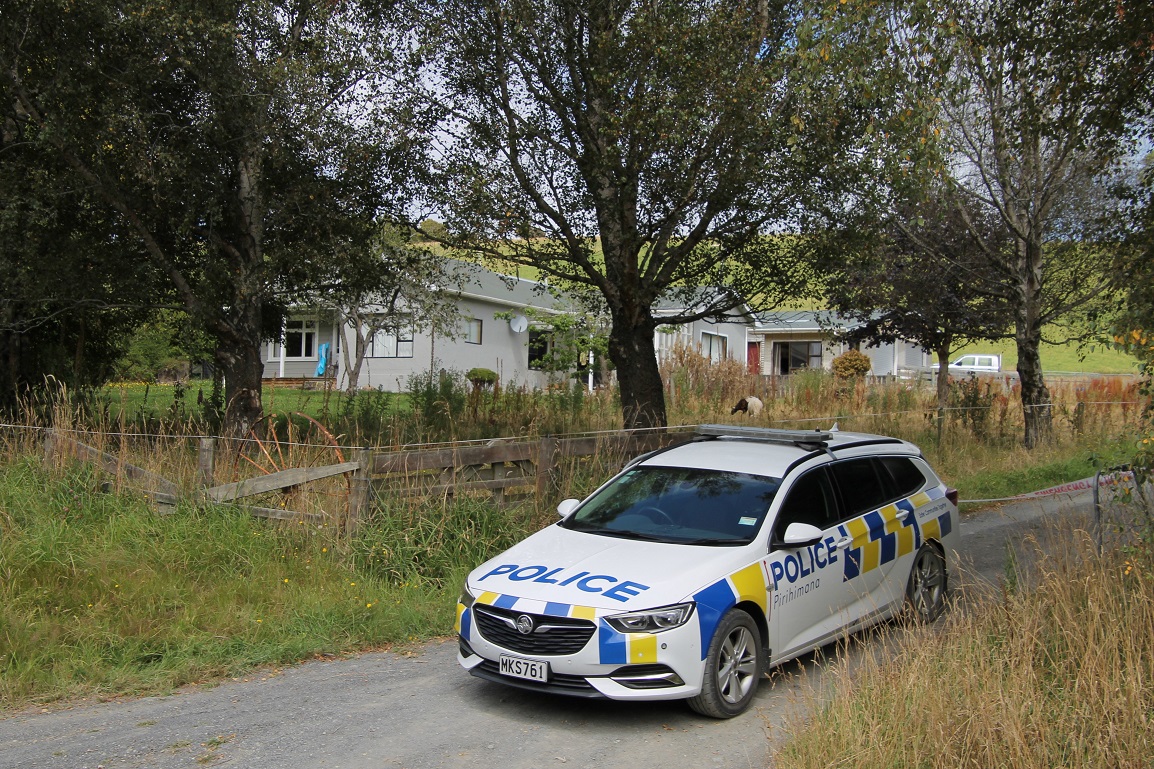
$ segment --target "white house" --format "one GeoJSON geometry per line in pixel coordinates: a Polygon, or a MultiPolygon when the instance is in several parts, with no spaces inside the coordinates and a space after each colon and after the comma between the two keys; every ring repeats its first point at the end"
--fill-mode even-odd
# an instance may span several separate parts
{"type": "MultiPolygon", "coordinates": [[[[555,298],[538,282],[500,276],[480,266],[461,264],[468,276],[461,289],[454,289],[459,320],[451,334],[439,335],[428,329],[404,329],[397,333],[382,331],[371,338],[357,385],[390,391],[404,390],[410,375],[443,369],[466,371],[473,368],[485,368],[496,372],[501,383],[539,388],[549,383],[549,374],[534,364],[549,345],[548,333],[529,317],[562,312],[555,298]]],[[[355,344],[352,327],[337,327],[335,311],[322,309],[294,311],[285,322],[283,339],[265,344],[265,380],[331,378],[339,389],[347,385],[342,353],[345,345],[355,344]]]]}
{"type": "MultiPolygon", "coordinates": [[[[845,333],[852,330],[860,324],[830,311],[805,311],[800,310],[759,314],[751,332],[751,337],[760,348],[760,362],[758,373],[773,375],[785,375],[800,369],[831,368],[833,359],[851,348],[844,340],[845,333]]],[[[928,368],[931,356],[920,348],[907,342],[902,341],[895,344],[886,344],[876,347],[863,347],[859,348],[872,362],[871,373],[875,376],[897,376],[904,370],[916,370],[928,368]]]]}
{"type": "MultiPolygon", "coordinates": [[[[468,279],[454,291],[459,319],[452,333],[441,335],[419,328],[380,332],[371,338],[357,385],[390,391],[404,390],[411,375],[443,369],[462,371],[480,367],[496,372],[501,384],[543,388],[559,375],[543,370],[538,362],[551,348],[551,330],[541,317],[566,312],[564,305],[539,282],[502,276],[476,265],[459,263],[468,279]]],[[[657,326],[654,344],[659,363],[680,347],[696,349],[711,360],[738,360],[751,374],[786,375],[800,369],[831,369],[833,358],[849,349],[843,334],[858,324],[828,311],[790,311],[756,314],[744,305],[722,320],[700,320],[686,324],[657,326]]],[[[294,312],[286,321],[282,340],[266,343],[265,379],[298,379],[326,378],[342,389],[348,384],[341,351],[354,341],[351,327],[338,327],[334,310],[318,309],[294,312]]],[[[874,376],[898,375],[904,370],[925,370],[931,363],[929,354],[905,342],[861,349],[872,361],[874,376]]],[[[666,300],[654,308],[657,318],[688,314],[694,308],[666,300]]]]}
{"type": "MultiPolygon", "coordinates": [[[[655,332],[654,345],[659,363],[668,359],[675,350],[686,348],[698,350],[704,356],[714,361],[733,360],[752,366],[751,373],[756,373],[756,364],[758,349],[757,340],[752,334],[756,318],[746,305],[729,312],[729,317],[719,321],[704,319],[685,324],[671,325],[659,325],[655,332]]],[[[661,301],[654,309],[654,315],[658,318],[689,314],[694,311],[695,307],[687,307],[683,302],[661,301]]]]}

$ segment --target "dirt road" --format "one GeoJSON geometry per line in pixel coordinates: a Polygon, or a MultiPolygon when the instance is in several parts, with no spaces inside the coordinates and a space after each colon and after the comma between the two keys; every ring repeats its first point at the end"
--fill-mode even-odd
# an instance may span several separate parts
{"type": "MultiPolygon", "coordinates": [[[[81,703],[65,710],[13,714],[0,721],[0,769],[194,769],[199,767],[232,766],[253,769],[352,769],[456,767],[518,769],[561,767],[739,769],[770,766],[774,742],[781,739],[781,726],[807,702],[808,693],[821,676],[822,664],[812,658],[788,666],[762,685],[752,710],[726,722],[694,716],[682,703],[628,704],[535,695],[468,677],[455,663],[455,641],[428,644],[405,654],[368,654],[352,659],[312,662],[281,671],[269,671],[207,689],[188,688],[174,695],[98,704],[81,703]]],[[[994,584],[1005,567],[1008,542],[1038,527],[1046,514],[1083,515],[1091,510],[1091,496],[1084,494],[1015,504],[963,518],[963,576],[969,596],[980,594],[982,584],[994,584]]],[[[867,647],[876,640],[866,635],[861,644],[867,647]]]]}

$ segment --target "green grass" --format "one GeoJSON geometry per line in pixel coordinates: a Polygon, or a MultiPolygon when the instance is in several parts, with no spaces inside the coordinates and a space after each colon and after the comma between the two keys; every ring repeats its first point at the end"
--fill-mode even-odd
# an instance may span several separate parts
{"type": "Polygon", "coordinates": [[[339,654],[422,640],[452,632],[454,598],[466,569],[522,536],[529,521],[474,507],[456,507],[449,522],[441,510],[426,515],[417,510],[378,513],[362,538],[348,538],[322,527],[270,523],[233,508],[181,506],[173,515],[157,516],[141,500],[95,492],[96,477],[79,466],[57,478],[46,473],[33,458],[0,467],[0,708],[83,695],[107,696],[167,690],[184,684],[239,674],[258,666],[294,662],[319,653],[339,654]]]}
{"type": "MultiPolygon", "coordinates": [[[[962,500],[1001,499],[1044,489],[1094,476],[1101,467],[1101,458],[1087,450],[1073,456],[1053,458],[1035,465],[1005,469],[995,469],[957,478],[955,484],[962,500]]],[[[1126,445],[1119,444],[1113,448],[1113,455],[1121,462],[1125,455],[1126,445]]],[[[964,513],[968,506],[963,506],[964,513]]]]}
{"type": "MultiPolygon", "coordinates": [[[[1044,375],[1056,376],[1069,373],[1138,374],[1138,362],[1134,357],[1122,351],[1100,344],[1081,349],[1072,344],[1056,345],[1043,343],[1040,353],[1044,375]]],[[[1012,339],[999,342],[987,342],[970,345],[958,350],[950,360],[967,353],[993,353],[1002,355],[1002,371],[1015,371],[1017,363],[1017,349],[1012,339]]]]}

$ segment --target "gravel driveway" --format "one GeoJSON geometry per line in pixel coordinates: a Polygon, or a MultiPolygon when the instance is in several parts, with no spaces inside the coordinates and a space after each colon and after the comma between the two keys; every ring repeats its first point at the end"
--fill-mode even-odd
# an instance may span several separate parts
{"type": "MultiPolygon", "coordinates": [[[[761,686],[751,711],[724,722],[697,717],[680,702],[640,704],[579,700],[534,694],[471,678],[455,664],[455,641],[445,639],[402,653],[377,653],[346,659],[312,662],[206,688],[189,687],[173,695],[103,703],[77,703],[66,709],[13,713],[0,721],[0,769],[185,769],[230,765],[251,769],[349,769],[460,767],[539,769],[543,767],[617,767],[635,769],[680,767],[732,769],[769,766],[781,726],[805,704],[812,686],[821,679],[822,665],[812,656],[786,666],[761,686]]],[[[1006,562],[1007,544],[1026,531],[1039,528],[1045,514],[1087,514],[1092,507],[1089,493],[1018,503],[963,518],[962,528],[967,595],[979,595],[981,585],[995,583],[1006,562]]],[[[877,641],[868,634],[860,642],[867,646],[877,641]]]]}

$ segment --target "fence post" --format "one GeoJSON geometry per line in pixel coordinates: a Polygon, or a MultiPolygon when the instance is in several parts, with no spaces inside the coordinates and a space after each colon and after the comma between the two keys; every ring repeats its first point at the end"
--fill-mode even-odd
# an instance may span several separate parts
{"type": "Polygon", "coordinates": [[[538,453],[536,479],[536,494],[538,505],[542,503],[548,493],[554,486],[555,455],[557,448],[557,439],[551,435],[540,438],[538,453]]]}
{"type": "Polygon", "coordinates": [[[212,437],[200,438],[198,453],[197,482],[201,487],[208,488],[215,484],[215,457],[216,439],[212,437]]]}
{"type": "Polygon", "coordinates": [[[366,448],[355,451],[354,460],[358,466],[352,476],[349,494],[348,525],[348,530],[353,531],[359,526],[361,519],[367,512],[371,496],[371,478],[373,467],[373,454],[371,449],[366,448]]]}
{"type": "Polygon", "coordinates": [[[57,435],[55,429],[49,429],[45,432],[44,445],[44,463],[52,467],[56,459],[57,435]]]}

